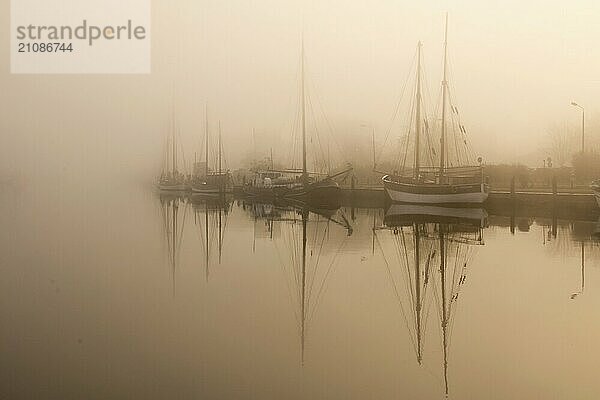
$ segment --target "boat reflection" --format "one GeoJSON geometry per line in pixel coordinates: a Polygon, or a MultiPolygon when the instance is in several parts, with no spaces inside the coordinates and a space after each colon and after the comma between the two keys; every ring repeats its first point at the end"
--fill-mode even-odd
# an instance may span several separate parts
{"type": "Polygon", "coordinates": [[[163,223],[163,231],[167,247],[168,261],[170,267],[171,273],[173,295],[175,295],[176,270],[178,266],[181,247],[186,218],[189,206],[185,197],[174,193],[168,193],[160,192],[159,197],[161,208],[161,215],[163,223]]]}
{"type": "Polygon", "coordinates": [[[218,196],[210,195],[200,195],[196,194],[191,196],[189,202],[191,203],[194,215],[194,222],[201,246],[205,270],[205,278],[208,283],[210,275],[210,267],[211,259],[216,245],[218,264],[221,264],[223,249],[224,236],[232,203],[229,198],[223,195],[218,196]]]}
{"type": "Polygon", "coordinates": [[[278,263],[285,275],[296,319],[298,332],[300,338],[301,366],[305,361],[305,347],[309,324],[315,316],[317,308],[323,297],[328,279],[337,265],[338,257],[342,253],[348,237],[352,235],[353,229],[344,213],[338,209],[318,209],[298,200],[266,204],[262,203],[245,203],[244,207],[256,220],[264,220],[268,235],[274,246],[278,257],[278,263]]]}
{"type": "Polygon", "coordinates": [[[428,321],[433,310],[439,317],[438,331],[441,336],[443,381],[445,395],[449,395],[449,381],[448,377],[449,355],[453,323],[460,292],[467,278],[467,270],[476,247],[484,244],[483,231],[487,224],[487,213],[483,209],[464,208],[428,207],[405,205],[394,205],[387,210],[384,220],[384,226],[374,229],[376,239],[382,252],[395,295],[399,304],[402,316],[409,330],[409,335],[414,347],[417,364],[423,365],[425,340],[428,336],[428,321]]]}

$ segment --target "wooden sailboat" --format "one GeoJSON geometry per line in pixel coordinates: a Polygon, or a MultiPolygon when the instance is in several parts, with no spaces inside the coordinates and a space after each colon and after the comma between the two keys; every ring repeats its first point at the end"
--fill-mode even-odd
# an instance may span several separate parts
{"type": "Polygon", "coordinates": [[[244,195],[270,200],[277,199],[293,199],[319,206],[329,206],[333,208],[338,208],[340,203],[341,190],[335,178],[348,174],[352,168],[347,168],[339,172],[322,175],[309,173],[307,166],[306,106],[305,79],[305,66],[304,44],[302,40],[301,55],[301,115],[302,151],[302,170],[293,169],[283,170],[277,170],[257,171],[253,180],[243,188],[244,195]]]}
{"type": "Polygon", "coordinates": [[[216,171],[211,172],[209,166],[209,138],[208,117],[206,114],[205,131],[205,155],[203,168],[196,168],[200,166],[197,162],[195,164],[195,171],[191,188],[193,195],[221,195],[225,193],[229,180],[229,172],[223,172],[222,165],[222,143],[221,126],[219,122],[218,146],[217,165],[216,171]]]}
{"type": "Polygon", "coordinates": [[[178,166],[177,143],[177,128],[175,122],[174,114],[171,122],[171,135],[167,138],[167,142],[165,160],[165,164],[157,185],[160,191],[187,191],[189,187],[188,181],[185,175],[179,171],[178,166]]]}
{"type": "MultiPolygon", "coordinates": [[[[448,123],[447,108],[450,98],[447,71],[447,15],[444,45],[444,61],[442,85],[442,105],[441,128],[438,165],[424,166],[420,156],[424,146],[421,143],[424,138],[424,127],[427,123],[423,116],[422,76],[421,57],[422,43],[418,42],[417,53],[417,63],[415,97],[415,105],[414,160],[412,169],[402,167],[400,172],[386,175],[382,178],[385,190],[390,199],[395,202],[423,204],[481,204],[487,199],[489,192],[489,187],[484,177],[482,165],[449,165],[448,154],[448,123]]],[[[466,132],[464,126],[458,123],[458,134],[462,135],[466,132]]],[[[459,110],[450,104],[452,113],[457,114],[459,110]]],[[[464,140],[461,135],[460,142],[464,140]]]]}

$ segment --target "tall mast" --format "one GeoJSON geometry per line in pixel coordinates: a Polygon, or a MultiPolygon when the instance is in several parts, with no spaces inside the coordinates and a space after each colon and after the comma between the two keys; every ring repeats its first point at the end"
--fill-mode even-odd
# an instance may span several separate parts
{"type": "Polygon", "coordinates": [[[303,209],[302,212],[302,267],[301,276],[302,278],[301,299],[301,355],[302,365],[304,365],[305,336],[305,331],[306,299],[306,266],[307,244],[307,237],[306,233],[307,227],[307,221],[309,216],[309,212],[307,209],[303,209]]]}
{"type": "Polygon", "coordinates": [[[301,113],[302,135],[302,179],[305,183],[308,182],[307,164],[306,155],[306,135],[305,106],[305,71],[304,62],[305,64],[304,55],[304,36],[302,36],[301,59],[301,94],[302,108],[301,113]]]}
{"type": "Polygon", "coordinates": [[[417,224],[414,224],[413,229],[414,229],[415,261],[415,281],[416,303],[416,323],[417,333],[416,331],[417,339],[417,360],[420,365],[422,361],[422,354],[421,343],[422,339],[421,318],[421,286],[420,255],[419,247],[420,245],[420,233],[419,228],[421,227],[417,224]]]}
{"type": "Polygon", "coordinates": [[[218,146],[218,171],[219,175],[221,174],[222,170],[222,150],[221,131],[221,124],[219,120],[219,127],[218,146]]]}
{"type": "Polygon", "coordinates": [[[422,44],[419,40],[418,45],[418,50],[417,57],[418,61],[417,70],[417,78],[416,101],[416,129],[414,159],[414,178],[418,179],[419,175],[420,163],[420,146],[421,124],[421,59],[421,52],[422,44]]]}
{"type": "Polygon", "coordinates": [[[173,109],[172,130],[172,155],[173,169],[173,173],[177,172],[177,164],[176,143],[176,132],[175,113],[173,109]]]}
{"type": "Polygon", "coordinates": [[[442,85],[442,124],[441,128],[440,151],[440,168],[439,172],[440,178],[443,176],[445,167],[446,145],[446,116],[447,90],[448,83],[447,82],[447,45],[448,23],[448,14],[446,13],[445,27],[444,46],[443,76],[442,85]]]}
{"type": "Polygon", "coordinates": [[[205,105],[205,165],[205,175],[208,176],[209,151],[209,137],[208,120],[207,105],[205,105]]]}
{"type": "Polygon", "coordinates": [[[448,395],[448,354],[447,356],[448,344],[447,333],[449,314],[449,307],[447,304],[446,281],[446,251],[444,233],[445,228],[441,223],[439,227],[440,262],[441,289],[442,299],[442,323],[443,345],[443,362],[444,376],[445,394],[448,395]]]}
{"type": "Polygon", "coordinates": [[[210,247],[209,238],[209,223],[208,208],[208,204],[209,203],[205,202],[205,249],[206,253],[205,257],[206,269],[205,274],[206,282],[208,282],[209,276],[209,245],[210,247]]]}

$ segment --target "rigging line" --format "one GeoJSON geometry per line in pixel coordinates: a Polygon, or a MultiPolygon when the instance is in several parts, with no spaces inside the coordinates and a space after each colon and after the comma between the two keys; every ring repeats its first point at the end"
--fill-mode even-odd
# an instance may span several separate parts
{"type": "Polygon", "coordinates": [[[428,155],[429,161],[431,165],[435,165],[434,162],[433,156],[435,151],[432,143],[431,132],[429,125],[429,123],[425,122],[425,135],[427,143],[427,146],[429,150],[428,155]]]}
{"type": "Polygon", "coordinates": [[[298,106],[296,110],[294,119],[292,127],[292,146],[290,147],[291,153],[288,157],[289,160],[291,158],[292,167],[295,168],[297,164],[296,165],[297,153],[299,152],[298,143],[299,139],[300,123],[301,114],[300,107],[300,103],[302,100],[300,99],[300,95],[298,92],[297,97],[298,106]]]}
{"type": "MultiPolygon", "coordinates": [[[[326,237],[326,231],[324,231],[320,244],[317,254],[317,258],[314,265],[312,278],[308,286],[308,292],[307,299],[309,302],[312,295],[312,291],[317,273],[319,264],[321,257],[326,237]]],[[[316,247],[317,235],[318,231],[314,234],[315,240],[313,246],[314,249],[316,247]]],[[[318,229],[318,224],[315,224],[315,232],[318,229]]],[[[311,254],[312,257],[312,251],[311,254]]]]}
{"type": "Polygon", "coordinates": [[[279,265],[283,272],[285,278],[286,285],[288,289],[288,297],[292,306],[293,311],[296,321],[298,330],[300,330],[300,316],[296,309],[298,298],[294,298],[292,294],[293,291],[290,285],[290,280],[287,276],[291,273],[286,266],[287,264],[283,262],[279,248],[274,244],[279,261],[279,265]]]}
{"type": "MultiPolygon", "coordinates": [[[[406,242],[405,233],[403,229],[401,229],[400,232],[401,233],[402,247],[404,250],[404,264],[406,271],[406,275],[404,279],[405,283],[409,290],[412,308],[411,307],[411,312],[416,319],[416,312],[415,308],[416,300],[416,295],[415,290],[416,280],[413,286],[413,276],[412,272],[410,268],[410,261],[408,255],[407,247],[406,242]]],[[[399,248],[398,249],[399,260],[403,258],[399,248]]]]}
{"type": "MultiPolygon", "coordinates": [[[[201,244],[201,248],[203,252],[204,252],[208,251],[206,249],[205,240],[202,227],[202,222],[201,224],[199,217],[196,222],[196,227],[197,225],[199,229],[196,229],[197,234],[199,237],[201,244]]],[[[200,215],[199,214],[196,210],[196,215],[200,215]]]]}
{"type": "MultiPolygon", "coordinates": [[[[326,159],[325,153],[322,145],[318,127],[316,115],[314,111],[313,105],[311,100],[310,93],[307,95],[308,103],[309,114],[311,114],[313,118],[313,126],[316,138],[317,139],[316,144],[311,143],[315,149],[320,150],[321,154],[323,160],[327,160],[326,159]]],[[[319,163],[316,156],[313,156],[313,162],[315,167],[317,171],[321,172],[323,170],[319,167],[319,163]]],[[[317,153],[315,150],[314,154],[316,155],[317,153]]]]}
{"type": "Polygon", "coordinates": [[[312,320],[318,308],[322,298],[325,291],[325,284],[328,280],[328,278],[331,273],[339,255],[345,246],[348,237],[346,236],[342,242],[337,252],[335,253],[333,258],[317,292],[316,300],[315,301],[315,305],[311,311],[309,316],[308,321],[312,320]]]}
{"type": "Polygon", "coordinates": [[[297,243],[296,233],[294,231],[295,223],[291,223],[289,226],[291,227],[291,234],[287,235],[289,239],[285,241],[288,246],[289,254],[291,254],[291,262],[290,269],[294,277],[294,281],[296,290],[297,301],[301,297],[300,288],[300,269],[297,264],[298,264],[297,243]]]}
{"type": "MultiPolygon", "coordinates": [[[[412,125],[412,121],[416,112],[416,100],[414,97],[411,101],[411,105],[408,122],[407,126],[408,126],[405,143],[400,145],[404,147],[404,153],[402,161],[402,164],[400,164],[400,159],[397,160],[397,169],[400,169],[404,171],[408,154],[408,150],[410,146],[411,131],[412,125]]],[[[415,91],[416,93],[416,86],[415,91]]]]}
{"type": "MultiPolygon", "coordinates": [[[[451,341],[454,324],[455,319],[453,315],[450,316],[449,331],[449,345],[451,341]]],[[[467,264],[467,262],[466,261],[462,269],[461,275],[462,275],[466,276],[467,264]]]]}
{"type": "Polygon", "coordinates": [[[412,73],[411,72],[416,63],[417,54],[418,50],[415,50],[412,61],[410,65],[409,72],[407,75],[401,90],[400,95],[397,102],[396,101],[396,106],[393,112],[388,124],[388,128],[385,135],[383,145],[380,150],[376,157],[376,162],[380,158],[382,153],[386,147],[387,142],[392,129],[393,124],[398,114],[407,85],[411,78],[412,73]]]}
{"type": "MultiPolygon", "coordinates": [[[[438,165],[438,161],[442,156],[442,152],[446,152],[443,154],[447,154],[446,148],[442,148],[441,143],[441,131],[443,122],[441,117],[438,121],[437,117],[440,113],[439,109],[441,104],[443,101],[443,89],[441,86],[438,92],[438,97],[435,103],[436,105],[434,112],[434,126],[435,138],[440,145],[439,154],[437,154],[436,160],[434,165],[438,165]]],[[[446,167],[446,161],[443,166],[446,167]]]]}
{"type": "Polygon", "coordinates": [[[309,153],[312,157],[312,164],[314,171],[321,172],[321,168],[319,164],[319,152],[323,152],[323,148],[321,144],[321,139],[319,136],[319,129],[317,125],[316,120],[310,99],[308,96],[308,113],[313,116],[313,121],[312,127],[315,134],[307,137],[311,150],[309,153]],[[316,140],[312,140],[316,137],[316,140]]]}
{"type": "Polygon", "coordinates": [[[295,242],[295,236],[293,230],[294,226],[290,226],[292,233],[290,237],[289,233],[283,236],[285,239],[286,235],[289,238],[284,242],[287,246],[288,244],[287,251],[289,261],[285,262],[286,268],[291,277],[291,281],[292,281],[295,299],[296,302],[299,302],[300,295],[299,282],[299,273],[297,265],[297,259],[295,242]]]}
{"type": "Polygon", "coordinates": [[[333,125],[329,119],[326,114],[322,103],[319,96],[317,94],[316,98],[317,104],[325,121],[326,125],[329,130],[329,135],[333,140],[338,150],[342,153],[342,157],[348,161],[348,152],[344,150],[344,146],[341,146],[335,134],[336,131],[333,125]]]}
{"type": "Polygon", "coordinates": [[[394,293],[400,307],[402,317],[409,335],[415,353],[418,351],[417,346],[415,334],[411,329],[401,298],[398,288],[391,272],[391,269],[388,261],[385,256],[385,252],[377,234],[375,234],[375,238],[380,249],[383,257],[382,258],[386,267],[386,270],[390,279],[394,293]]]}
{"type": "Polygon", "coordinates": [[[167,249],[169,257],[170,259],[170,254],[172,254],[171,239],[170,224],[171,226],[169,219],[170,212],[169,211],[169,205],[170,201],[168,201],[163,205],[161,204],[164,216],[165,232],[167,236],[167,249]]]}
{"type": "Polygon", "coordinates": [[[402,274],[402,280],[404,284],[406,292],[410,292],[409,301],[411,308],[411,315],[414,319],[416,318],[415,314],[414,297],[412,285],[412,275],[408,263],[406,251],[406,247],[402,247],[406,253],[403,255],[400,250],[401,246],[399,236],[405,235],[402,229],[397,233],[393,233],[392,240],[394,252],[398,260],[400,265],[406,270],[406,275],[402,274]]]}
{"type": "MultiPolygon", "coordinates": [[[[428,320],[432,302],[428,295],[428,291],[429,283],[428,279],[424,279],[422,286],[422,300],[423,320],[424,322],[422,328],[423,336],[426,336],[428,326],[427,322],[428,320]]],[[[425,269],[425,273],[429,272],[432,257],[431,256],[433,247],[434,247],[432,243],[429,243],[429,247],[425,253],[428,254],[425,269]]]]}
{"type": "MultiPolygon", "coordinates": [[[[307,301],[310,301],[315,280],[317,274],[318,266],[321,256],[326,237],[324,234],[321,240],[319,249],[317,253],[317,258],[314,264],[312,277],[310,282],[307,288],[307,301]]],[[[317,233],[315,232],[314,239],[315,237],[314,243],[312,247],[314,248],[316,247],[317,233]]],[[[315,224],[315,231],[318,228],[318,224],[315,224]]],[[[312,250],[311,252],[311,258],[312,256],[312,250]]]]}

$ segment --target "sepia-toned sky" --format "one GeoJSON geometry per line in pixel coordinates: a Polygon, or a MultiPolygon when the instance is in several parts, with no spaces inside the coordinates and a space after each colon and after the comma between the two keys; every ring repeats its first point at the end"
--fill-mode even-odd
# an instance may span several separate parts
{"type": "Polygon", "coordinates": [[[453,95],[476,152],[488,162],[523,162],[536,167],[549,146],[548,133],[557,130],[579,135],[580,111],[569,105],[573,99],[586,107],[590,147],[600,133],[597,115],[600,105],[600,52],[596,43],[600,35],[600,3],[592,0],[560,1],[354,1],[207,0],[197,1],[153,1],[152,42],[152,75],[11,75],[9,68],[9,0],[1,0],[0,12],[0,85],[0,177],[25,176],[56,176],[71,171],[74,176],[101,177],[108,171],[149,178],[160,168],[173,107],[189,163],[200,146],[206,104],[212,131],[221,122],[229,167],[235,167],[255,149],[259,154],[271,147],[282,158],[297,109],[300,42],[304,30],[308,83],[333,127],[336,142],[342,143],[370,136],[363,125],[375,127],[378,143],[382,142],[403,84],[409,74],[417,40],[423,41],[427,85],[434,100],[440,84],[444,13],[449,12],[449,47],[453,95]]]}

